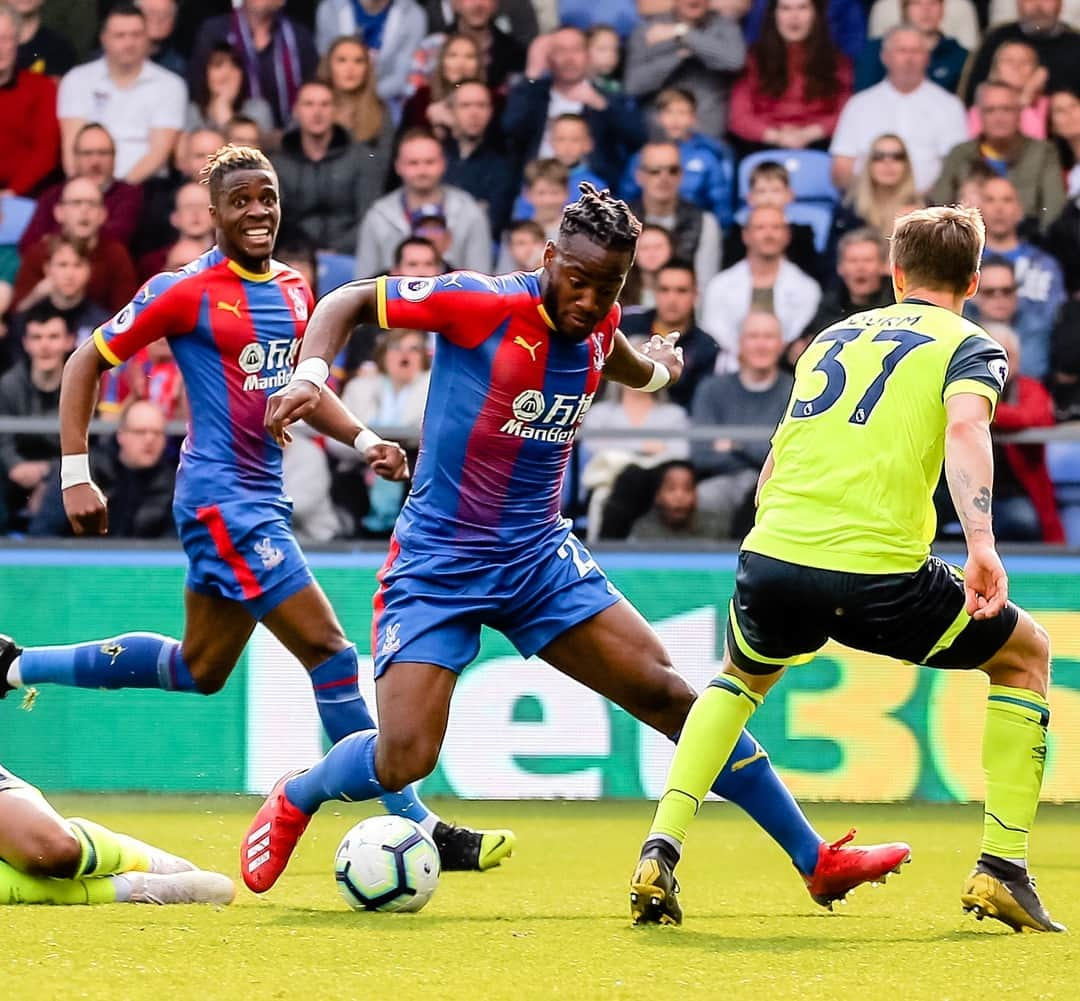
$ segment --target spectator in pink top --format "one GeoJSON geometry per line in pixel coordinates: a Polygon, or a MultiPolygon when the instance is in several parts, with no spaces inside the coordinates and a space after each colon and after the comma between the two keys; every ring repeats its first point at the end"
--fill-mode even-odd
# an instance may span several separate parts
{"type": "MultiPolygon", "coordinates": [[[[988,80],[1009,84],[1019,93],[1021,106],[1020,132],[1031,139],[1047,139],[1049,99],[1045,92],[1048,75],[1046,68],[1040,65],[1036,49],[1026,41],[1020,39],[1003,42],[994,54],[988,80]]],[[[983,130],[981,113],[977,102],[968,112],[968,131],[972,138],[978,137],[983,130]]]]}
{"type": "Polygon", "coordinates": [[[761,36],[750,50],[744,74],[736,81],[732,93],[729,130],[749,148],[827,148],[841,110],[852,91],[853,75],[850,60],[837,49],[829,34],[828,22],[822,11],[822,0],[770,0],[761,36]]]}

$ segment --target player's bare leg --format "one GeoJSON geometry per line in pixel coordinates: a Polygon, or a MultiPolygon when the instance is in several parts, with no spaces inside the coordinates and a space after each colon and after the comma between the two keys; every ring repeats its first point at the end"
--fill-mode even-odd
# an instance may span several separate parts
{"type": "MultiPolygon", "coordinates": [[[[671,737],[680,733],[696,694],[675,670],[657,636],[632,605],[623,601],[562,634],[540,653],[555,667],[618,704],[643,721],[671,737]]],[[[787,850],[816,902],[826,907],[862,883],[881,881],[911,854],[903,844],[862,847],[848,844],[850,835],[830,845],[815,832],[773,770],[764,751],[745,731],[738,737],[734,752],[719,761],[723,767],[714,768],[709,786],[718,794],[738,804],[787,850]]],[[[666,920],[675,924],[682,918],[675,897],[677,888],[672,871],[679,855],[673,848],[668,859],[658,852],[654,864],[646,865],[661,893],[645,892],[646,878],[634,879],[643,920],[666,920]]]]}
{"type": "Polygon", "coordinates": [[[123,902],[230,902],[235,891],[227,877],[197,871],[190,862],[83,818],[63,819],[36,788],[19,783],[0,791],[0,870],[0,903],[46,903],[71,904],[123,902]]]}
{"type": "Polygon", "coordinates": [[[1054,921],[1042,903],[1027,869],[1028,834],[1035,817],[1042,783],[1049,709],[1046,700],[1050,670],[1050,653],[1047,633],[1023,610],[1007,643],[981,668],[990,680],[983,754],[987,782],[982,853],[960,894],[963,908],[981,920],[985,915],[997,919],[1017,931],[1063,932],[1066,927],[1054,921]]]}
{"type": "Polygon", "coordinates": [[[185,588],[184,596],[185,612],[185,626],[181,646],[181,654],[187,670],[193,678],[198,691],[204,694],[212,694],[221,691],[238,662],[257,622],[242,603],[216,595],[209,595],[185,588]]]}

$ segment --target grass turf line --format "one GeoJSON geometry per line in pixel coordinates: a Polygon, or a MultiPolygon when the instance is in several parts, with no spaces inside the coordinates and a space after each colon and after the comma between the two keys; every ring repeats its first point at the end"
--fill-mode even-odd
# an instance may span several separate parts
{"type": "MultiPolygon", "coordinates": [[[[343,805],[320,812],[279,886],[260,898],[241,888],[237,903],[225,910],[192,907],[0,908],[0,966],[5,998],[107,1001],[215,1001],[219,999],[499,999],[566,998],[761,999],[855,999],[889,994],[898,1001],[941,1001],[982,996],[1072,1000],[1080,991],[1080,860],[1076,852],[1080,808],[1043,807],[1034,837],[1033,868],[1052,914],[1075,930],[1070,936],[1017,936],[995,922],[978,923],[959,912],[959,886],[977,852],[981,818],[976,807],[819,805],[808,812],[824,836],[833,838],[858,825],[860,841],[909,840],[915,860],[883,889],[862,888],[832,915],[813,904],[784,855],[733,806],[709,804],[691,833],[686,862],[680,867],[686,922],[682,928],[630,928],[626,886],[653,807],[648,803],[451,803],[434,804],[449,818],[477,825],[514,827],[520,840],[517,856],[491,874],[445,874],[430,906],[418,915],[364,915],[346,910],[332,879],[332,854],[343,832],[371,810],[343,805]]],[[[59,809],[70,815],[86,815],[237,877],[237,844],[258,801],[236,797],[55,797],[59,809]]]]}

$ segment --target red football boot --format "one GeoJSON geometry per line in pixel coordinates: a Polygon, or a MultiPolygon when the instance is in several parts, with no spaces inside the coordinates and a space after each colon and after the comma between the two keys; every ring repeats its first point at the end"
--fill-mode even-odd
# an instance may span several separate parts
{"type": "Polygon", "coordinates": [[[246,886],[255,893],[263,893],[274,885],[286,867],[297,843],[311,820],[311,816],[302,812],[287,799],[284,790],[285,783],[301,771],[288,772],[275,784],[249,827],[241,846],[240,867],[246,886]]]}
{"type": "Polygon", "coordinates": [[[812,899],[818,904],[831,910],[833,902],[844,899],[854,888],[864,883],[884,883],[888,873],[900,873],[900,866],[910,860],[911,852],[910,846],[904,843],[894,843],[866,846],[848,845],[854,838],[856,829],[851,829],[844,837],[831,844],[825,843],[820,844],[817,864],[811,876],[803,876],[812,899]]]}

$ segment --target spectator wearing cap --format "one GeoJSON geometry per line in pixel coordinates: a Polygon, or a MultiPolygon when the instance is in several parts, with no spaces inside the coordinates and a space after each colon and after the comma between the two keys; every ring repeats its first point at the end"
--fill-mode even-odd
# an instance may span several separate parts
{"type": "Polygon", "coordinates": [[[134,5],[122,4],[112,9],[103,22],[100,38],[104,56],[70,70],[61,80],[57,102],[62,135],[65,173],[75,175],[74,140],[84,124],[95,121],[104,125],[116,143],[116,174],[133,185],[164,172],[183,127],[187,102],[187,88],[182,78],[147,59],[149,44],[144,15],[134,5]]]}
{"type": "Polygon", "coordinates": [[[205,77],[205,68],[210,52],[222,42],[226,42],[238,52],[243,60],[252,96],[266,101],[270,105],[276,128],[286,127],[301,83],[314,77],[318,58],[313,38],[308,29],[283,13],[284,0],[244,0],[233,12],[206,19],[197,35],[188,76],[193,83],[205,77]]]}
{"type": "MultiPolygon", "coordinates": [[[[122,181],[115,176],[115,145],[107,129],[94,121],[79,128],[74,140],[72,161],[75,177],[84,177],[94,181],[102,192],[106,214],[106,219],[101,231],[102,237],[128,244],[135,233],[143,203],[143,191],[141,186],[122,181]]],[[[20,240],[20,250],[25,252],[45,235],[60,231],[54,210],[61,198],[64,183],[57,183],[44,190],[39,198],[33,215],[20,240]]]]}
{"type": "Polygon", "coordinates": [[[395,162],[395,169],[403,185],[376,201],[361,222],[356,249],[357,277],[368,277],[386,272],[392,262],[392,248],[412,233],[416,213],[430,205],[439,206],[449,229],[450,241],[446,253],[458,268],[490,273],[492,262],[492,237],[486,213],[473,197],[461,189],[444,183],[446,161],[441,145],[430,133],[411,129],[402,137],[395,162]]]}
{"type": "Polygon", "coordinates": [[[447,164],[445,181],[466,191],[486,207],[493,236],[497,239],[508,222],[515,193],[517,172],[514,163],[496,142],[491,132],[493,105],[491,92],[481,79],[461,82],[449,95],[450,135],[442,142],[447,164]]]}
{"type": "Polygon", "coordinates": [[[313,81],[303,85],[299,91],[293,116],[297,126],[285,133],[280,150],[271,157],[277,173],[287,223],[300,229],[318,249],[344,254],[354,253],[359,221],[374,201],[376,193],[384,189],[385,177],[378,172],[379,164],[364,146],[353,142],[348,132],[334,121],[334,94],[327,84],[313,81]]]}
{"type": "Polygon", "coordinates": [[[56,168],[59,158],[59,128],[56,115],[56,85],[52,79],[17,67],[18,39],[22,20],[10,7],[0,7],[0,133],[4,138],[3,156],[0,160],[0,193],[7,192],[22,196],[33,194],[56,168]]]}
{"type": "Polygon", "coordinates": [[[67,38],[42,23],[41,12],[45,0],[22,0],[18,4],[17,11],[21,19],[17,64],[19,68],[51,77],[60,77],[75,65],[76,58],[74,48],[67,38]]]}

